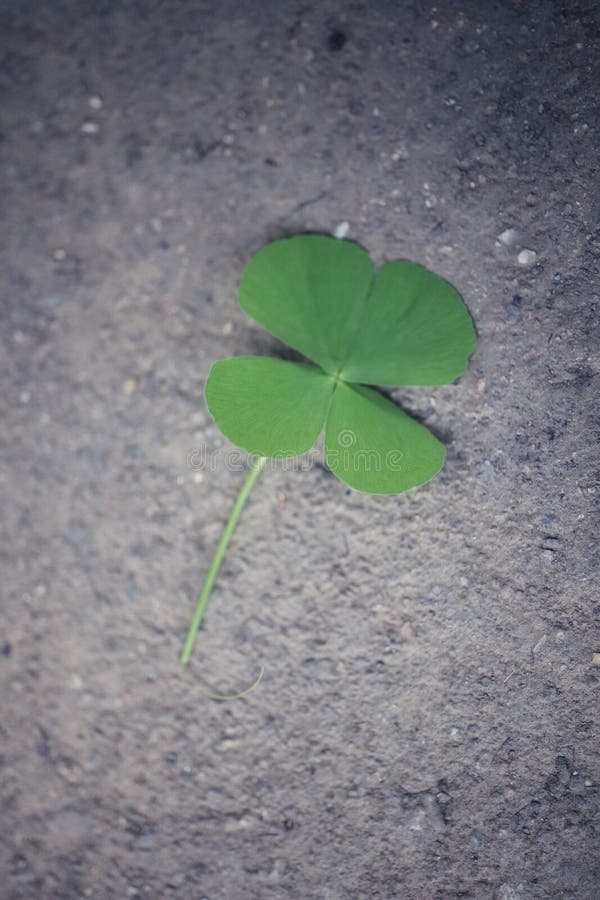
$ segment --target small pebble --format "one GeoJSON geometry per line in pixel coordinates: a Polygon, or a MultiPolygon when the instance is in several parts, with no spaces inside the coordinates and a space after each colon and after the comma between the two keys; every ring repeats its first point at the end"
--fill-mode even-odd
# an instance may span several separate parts
{"type": "Polygon", "coordinates": [[[524,249],[519,253],[518,257],[518,261],[519,265],[526,266],[531,266],[536,262],[537,256],[536,252],[528,249],[524,249]]]}
{"type": "Polygon", "coordinates": [[[137,385],[137,381],[134,377],[130,377],[125,379],[122,384],[122,388],[123,392],[127,395],[131,395],[136,389],[137,385]]]}
{"type": "Polygon", "coordinates": [[[595,666],[599,666],[600,668],[600,652],[597,652],[592,655],[592,664],[595,666]]]}
{"type": "Polygon", "coordinates": [[[54,250],[53,256],[56,261],[62,261],[66,259],[66,255],[67,255],[65,250],[61,248],[54,250]]]}
{"type": "Polygon", "coordinates": [[[350,229],[350,224],[346,221],[342,221],[344,222],[339,223],[334,230],[334,236],[339,239],[345,238],[348,234],[350,229]]]}
{"type": "Polygon", "coordinates": [[[513,228],[508,228],[501,233],[498,237],[498,241],[505,246],[509,247],[515,244],[519,237],[519,233],[517,229],[513,228]]]}
{"type": "Polygon", "coordinates": [[[94,95],[88,98],[88,104],[92,109],[97,110],[101,109],[103,105],[103,101],[101,97],[97,95],[94,95]]]}
{"type": "Polygon", "coordinates": [[[81,133],[90,135],[99,133],[99,126],[96,122],[87,121],[82,124],[80,129],[81,133]]]}
{"type": "Polygon", "coordinates": [[[510,885],[506,884],[501,884],[496,894],[497,900],[521,900],[521,893],[517,890],[513,889],[510,885]]]}

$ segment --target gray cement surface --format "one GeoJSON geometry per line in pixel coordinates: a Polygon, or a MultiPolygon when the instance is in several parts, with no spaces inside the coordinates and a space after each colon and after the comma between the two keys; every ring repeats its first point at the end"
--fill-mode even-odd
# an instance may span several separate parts
{"type": "Polygon", "coordinates": [[[301,2],[4,2],[0,5],[1,490],[0,898],[141,898],[345,900],[351,898],[530,900],[598,898],[600,644],[597,567],[598,438],[598,107],[600,15],[592,2],[301,2]],[[222,570],[190,670],[177,660],[198,589],[242,478],[204,407],[203,382],[214,359],[283,349],[240,311],[235,294],[244,263],[268,240],[307,229],[343,233],[367,247],[377,262],[404,256],[427,265],[457,285],[475,318],[480,339],[469,372],[456,385],[394,392],[448,444],[446,469],[431,484],[401,496],[377,498],[350,492],[320,464],[265,472],[249,503],[222,570]],[[224,704],[210,700],[205,691],[236,691],[251,682],[262,664],[265,678],[248,697],[224,704]]]}

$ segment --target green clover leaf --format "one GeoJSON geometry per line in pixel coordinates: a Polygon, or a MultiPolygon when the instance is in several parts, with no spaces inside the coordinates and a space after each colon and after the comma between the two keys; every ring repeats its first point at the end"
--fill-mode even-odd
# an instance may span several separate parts
{"type": "Polygon", "coordinates": [[[295,456],[310,450],[324,426],[327,462],[335,475],[355,489],[372,493],[398,493],[428,481],[442,468],[445,450],[431,432],[370,386],[438,385],[453,381],[465,370],[476,339],[471,317],[455,288],[423,267],[406,261],[391,262],[375,272],[367,251],[352,243],[324,236],[302,235],[268,244],[250,261],[242,277],[239,303],[249,315],[278,338],[314,362],[314,366],[261,357],[241,357],[217,362],[210,372],[205,391],[207,407],[221,431],[232,442],[255,456],[279,458],[295,456]]]}
{"type": "MultiPolygon", "coordinates": [[[[245,503],[268,458],[294,457],[309,450],[325,426],[325,450],[330,469],[344,482],[357,490],[380,494],[400,493],[430,480],[443,466],[445,449],[432,433],[372,386],[438,385],[453,381],[465,370],[476,340],[472,321],[460,296],[451,285],[423,267],[406,261],[391,262],[375,272],[367,251],[353,243],[324,236],[302,235],[268,244],[248,264],[241,282],[240,305],[260,324],[315,365],[247,355],[214,363],[205,386],[206,403],[218,427],[230,441],[257,457],[233,507],[202,588],[181,656],[184,665],[190,660],[203,615],[226,550],[245,503]]],[[[215,699],[232,699],[248,692],[229,695],[208,694],[215,699]]]]}

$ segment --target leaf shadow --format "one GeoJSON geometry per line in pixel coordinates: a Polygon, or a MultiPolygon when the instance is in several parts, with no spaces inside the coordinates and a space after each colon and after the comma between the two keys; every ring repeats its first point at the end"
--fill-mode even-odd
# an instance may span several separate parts
{"type": "Polygon", "coordinates": [[[273,357],[292,362],[307,363],[314,365],[311,360],[305,357],[300,353],[276,338],[264,330],[258,330],[250,329],[244,339],[244,354],[252,355],[273,357]]]}

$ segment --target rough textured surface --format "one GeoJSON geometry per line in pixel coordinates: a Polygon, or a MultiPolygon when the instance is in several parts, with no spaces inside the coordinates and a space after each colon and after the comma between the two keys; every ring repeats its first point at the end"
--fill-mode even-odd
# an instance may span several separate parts
{"type": "Polygon", "coordinates": [[[598,366],[598,16],[591,2],[383,3],[324,3],[158,2],[26,3],[0,9],[2,385],[2,587],[0,789],[2,898],[299,898],[465,898],[503,900],[597,897],[599,820],[597,566],[598,366]],[[239,311],[235,294],[243,265],[266,240],[307,229],[345,234],[365,245],[377,261],[405,256],[428,265],[460,288],[481,336],[471,368],[458,386],[397,392],[448,445],[448,465],[432,484],[399,497],[373,498],[349,492],[321,466],[265,472],[232,544],[190,671],[176,661],[198,588],[243,475],[205,412],[201,389],[212,360],[237,353],[278,352],[276,344],[239,311]],[[246,699],[219,705],[201,691],[233,691],[251,682],[262,663],[265,679],[246,699]]]}

